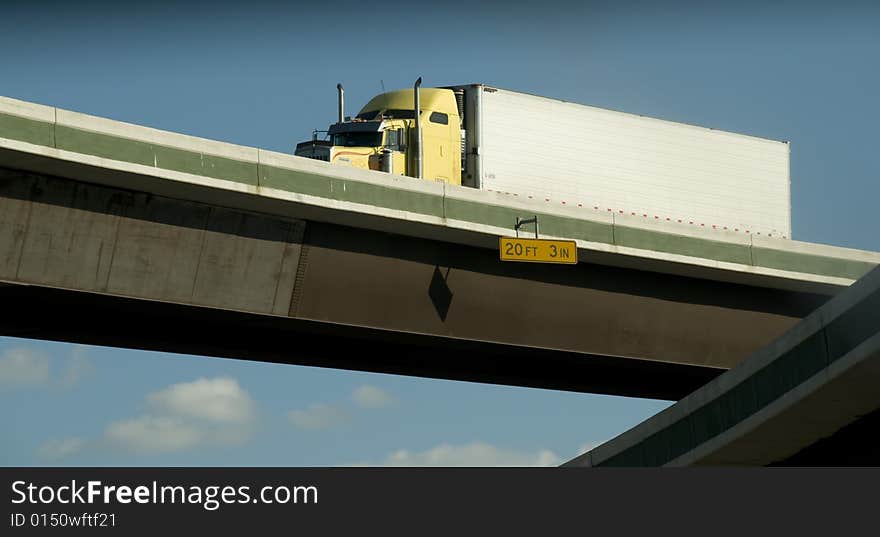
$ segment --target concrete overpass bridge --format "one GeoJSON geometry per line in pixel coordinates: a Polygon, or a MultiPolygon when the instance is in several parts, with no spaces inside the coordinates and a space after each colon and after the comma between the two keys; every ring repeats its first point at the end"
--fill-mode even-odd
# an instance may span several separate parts
{"type": "Polygon", "coordinates": [[[875,466],[880,464],[880,452],[876,440],[880,417],[880,268],[877,268],[740,364],[641,424],[569,462],[566,466],[717,466],[721,465],[778,466],[875,466]]]}
{"type": "Polygon", "coordinates": [[[615,214],[599,208],[571,206],[337,166],[278,153],[147,128],[0,97],[0,321],[0,334],[197,354],[620,395],[679,399],[754,353],[879,263],[880,254],[716,229],[699,222],[666,222],[649,215],[615,214]],[[498,236],[511,235],[517,217],[539,216],[542,237],[576,240],[581,262],[575,266],[501,263],[497,251],[498,236]]]}

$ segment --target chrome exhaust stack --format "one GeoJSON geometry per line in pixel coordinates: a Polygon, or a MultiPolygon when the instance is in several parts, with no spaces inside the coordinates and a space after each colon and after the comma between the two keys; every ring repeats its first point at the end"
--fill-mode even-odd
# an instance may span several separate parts
{"type": "Polygon", "coordinates": [[[342,123],[344,120],[344,90],[342,84],[338,82],[337,86],[338,94],[338,123],[342,123]]]}
{"type": "Polygon", "coordinates": [[[423,175],[422,160],[421,126],[420,123],[420,87],[423,79],[419,76],[414,85],[414,107],[415,129],[413,158],[416,177],[421,179],[423,175]]]}

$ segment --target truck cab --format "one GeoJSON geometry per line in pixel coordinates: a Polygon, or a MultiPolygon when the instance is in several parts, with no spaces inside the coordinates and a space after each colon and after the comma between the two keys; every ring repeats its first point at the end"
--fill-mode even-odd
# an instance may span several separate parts
{"type": "MultiPolygon", "coordinates": [[[[327,132],[329,140],[304,142],[297,145],[295,155],[329,161],[334,164],[387,172],[398,175],[417,176],[414,151],[416,147],[415,136],[414,89],[407,89],[383,93],[371,99],[353,119],[349,118],[331,125],[327,132]]],[[[451,184],[461,184],[461,151],[462,141],[461,120],[454,92],[450,89],[420,88],[420,112],[422,177],[427,180],[440,181],[451,184]]]]}

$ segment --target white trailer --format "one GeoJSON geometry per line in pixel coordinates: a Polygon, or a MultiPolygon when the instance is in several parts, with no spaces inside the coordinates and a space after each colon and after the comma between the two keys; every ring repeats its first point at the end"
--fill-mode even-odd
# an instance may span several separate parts
{"type": "Polygon", "coordinates": [[[644,217],[651,220],[678,221],[696,226],[787,238],[791,238],[790,174],[789,169],[790,147],[788,143],[615,111],[481,85],[450,86],[463,98],[465,140],[462,184],[544,202],[644,217]]]}

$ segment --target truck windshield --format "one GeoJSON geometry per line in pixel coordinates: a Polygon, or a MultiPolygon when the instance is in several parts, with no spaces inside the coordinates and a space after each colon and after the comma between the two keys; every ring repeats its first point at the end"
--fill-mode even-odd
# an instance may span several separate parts
{"type": "Polygon", "coordinates": [[[333,135],[333,146],[356,147],[377,147],[382,145],[382,132],[341,132],[333,135]]]}

